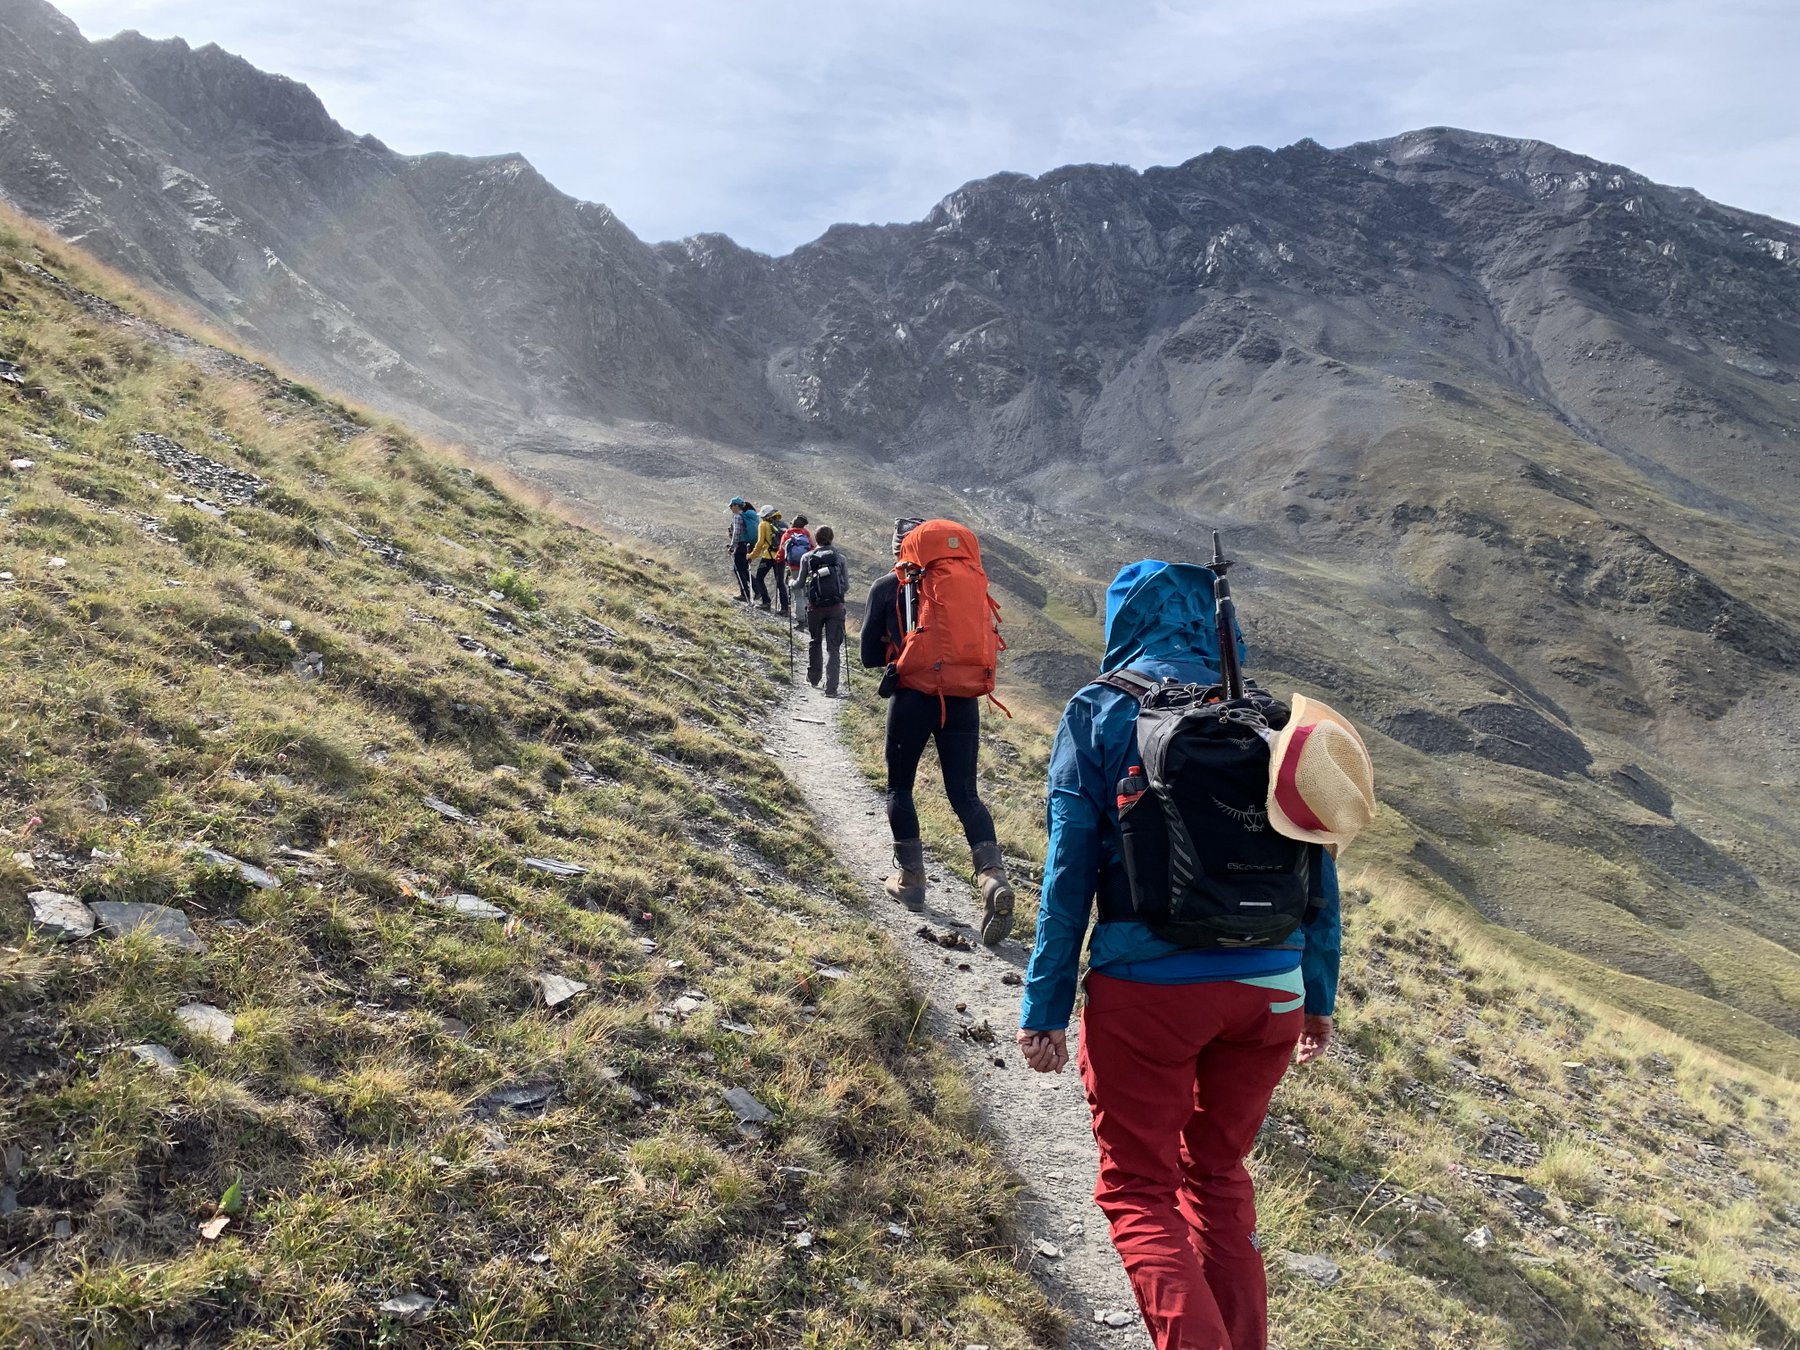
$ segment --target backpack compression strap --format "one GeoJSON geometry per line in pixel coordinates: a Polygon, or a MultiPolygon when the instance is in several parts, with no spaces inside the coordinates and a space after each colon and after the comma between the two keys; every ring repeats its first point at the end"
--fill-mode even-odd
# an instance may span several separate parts
{"type": "Polygon", "coordinates": [[[1161,687],[1159,683],[1143,673],[1126,668],[1122,668],[1104,674],[1093,682],[1122,692],[1141,702],[1145,698],[1161,687]]]}

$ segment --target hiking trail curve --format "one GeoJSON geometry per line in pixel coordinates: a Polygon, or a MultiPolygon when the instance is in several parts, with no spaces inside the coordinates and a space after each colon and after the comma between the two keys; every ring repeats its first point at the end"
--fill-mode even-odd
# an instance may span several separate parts
{"type": "MultiPolygon", "coordinates": [[[[801,682],[771,720],[766,741],[807,801],[840,862],[870,896],[866,917],[904,953],[925,1008],[923,1027],[950,1050],[975,1085],[985,1123],[1024,1183],[1019,1216],[1019,1251],[1046,1292],[1070,1317],[1069,1345],[1084,1350],[1133,1350],[1150,1345],[1102,1216],[1091,1198],[1098,1164],[1082,1085],[1073,1065],[1057,1076],[1031,1073],[1013,1045],[1023,976],[1030,949],[1015,936],[989,951],[976,936],[979,909],[964,857],[949,865],[929,854],[926,911],[910,912],[886,896],[880,881],[891,868],[891,840],[881,797],[869,784],[839,733],[838,703],[801,682]],[[920,934],[926,924],[936,935],[957,935],[969,946],[948,948],[920,934]]],[[[1069,1028],[1073,1057],[1077,1027],[1069,1028]]]]}

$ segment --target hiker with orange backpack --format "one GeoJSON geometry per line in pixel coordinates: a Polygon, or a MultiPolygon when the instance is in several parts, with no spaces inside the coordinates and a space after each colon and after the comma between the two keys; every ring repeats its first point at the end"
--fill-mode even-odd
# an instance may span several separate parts
{"type": "Polygon", "coordinates": [[[924,908],[926,879],[923,848],[913,793],[919,763],[927,744],[935,741],[947,796],[964,829],[983,903],[981,938],[992,947],[1011,932],[1014,895],[1006,874],[993,820],[977,789],[980,698],[992,694],[999,649],[998,610],[990,598],[976,538],[967,528],[949,520],[897,519],[893,542],[896,567],[873,584],[868,597],[859,651],[864,667],[886,667],[879,690],[889,701],[886,732],[887,809],[897,868],[884,884],[888,895],[911,910],[924,908]]]}

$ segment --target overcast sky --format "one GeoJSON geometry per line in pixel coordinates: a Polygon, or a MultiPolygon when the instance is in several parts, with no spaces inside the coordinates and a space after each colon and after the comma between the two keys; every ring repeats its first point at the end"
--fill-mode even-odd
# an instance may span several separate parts
{"type": "Polygon", "coordinates": [[[1797,0],[884,0],[512,0],[60,0],[90,38],[127,29],[218,45],[314,87],[338,121],[404,152],[523,153],[563,191],[605,204],[650,241],[718,229],[755,248],[782,253],[839,221],[913,220],[961,183],[1002,170],[1039,172],[1073,161],[1171,165],[1219,145],[1285,145],[1308,135],[1331,146],[1440,123],[1551,141],[1736,205],[1800,222],[1800,102],[1793,93],[1800,43],[1797,0]]]}

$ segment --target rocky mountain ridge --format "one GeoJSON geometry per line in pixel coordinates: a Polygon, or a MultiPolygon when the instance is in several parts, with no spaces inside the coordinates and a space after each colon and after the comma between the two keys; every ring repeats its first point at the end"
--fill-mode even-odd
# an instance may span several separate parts
{"type": "Polygon", "coordinates": [[[1343,379],[1333,363],[1507,384],[1655,475],[1663,488],[1709,510],[1756,511],[1760,477],[1792,450],[1792,380],[1800,364],[1800,230],[1545,144],[1434,128],[1333,151],[1306,140],[1282,150],[1216,150],[1169,169],[1075,166],[1036,177],[1003,173],[956,190],[915,225],[838,227],[783,258],[766,258],[713,235],[649,247],[604,208],[562,196],[520,157],[400,156],[339,126],[307,88],[217,49],[126,34],[90,45],[41,0],[10,0],[0,12],[13,52],[4,95],[14,133],[0,179],[13,200],[109,259],[199,303],[248,337],[354,390],[462,415],[484,397],[515,413],[559,412],[667,421],[701,435],[827,436],[884,457],[983,482],[1054,470],[1063,459],[1155,478],[1158,446],[1230,445],[1233,399],[1215,386],[1283,364],[1325,383],[1343,379]],[[1642,399],[1645,362],[1692,377],[1642,399]],[[1733,453],[1689,454],[1690,437],[1715,426],[1733,453]]]}
{"type": "Polygon", "coordinates": [[[1800,388],[1800,230],[1542,143],[1438,128],[1350,147],[1217,150],[1165,169],[1082,166],[968,183],[914,224],[840,227],[778,259],[712,235],[647,245],[603,207],[566,198],[518,157],[402,156],[338,126],[308,90],[215,49],[128,35],[92,44],[41,0],[0,0],[0,190],[34,216],[313,377],[474,445],[619,524],[716,562],[717,503],[740,489],[830,514],[853,541],[880,537],[881,517],[925,508],[968,515],[983,528],[1016,637],[1009,670],[1058,698],[1093,671],[1100,588],[1118,562],[1149,552],[1181,557],[1203,526],[1224,526],[1239,551],[1258,674],[1326,695],[1371,729],[1395,821],[1385,846],[1412,877],[1548,942],[1800,1030],[1800,852],[1790,838],[1788,786],[1800,778],[1800,498],[1793,474],[1800,388]]]}

